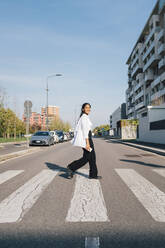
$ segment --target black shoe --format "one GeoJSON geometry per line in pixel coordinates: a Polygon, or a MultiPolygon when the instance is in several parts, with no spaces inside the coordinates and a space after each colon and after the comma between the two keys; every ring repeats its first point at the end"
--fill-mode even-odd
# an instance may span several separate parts
{"type": "Polygon", "coordinates": [[[98,179],[98,180],[103,178],[100,176],[93,177],[89,176],[89,179],[98,179]]]}
{"type": "Polygon", "coordinates": [[[69,167],[68,165],[67,167],[67,177],[68,179],[72,179],[73,177],[73,172],[69,167]]]}

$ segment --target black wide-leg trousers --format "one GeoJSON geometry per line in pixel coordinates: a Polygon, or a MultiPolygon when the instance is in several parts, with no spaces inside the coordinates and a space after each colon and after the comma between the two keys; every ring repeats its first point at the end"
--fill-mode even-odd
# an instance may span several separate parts
{"type": "Polygon", "coordinates": [[[98,173],[96,162],[96,153],[95,155],[94,145],[92,139],[91,130],[89,133],[89,140],[90,146],[92,149],[92,151],[91,152],[87,151],[84,147],[83,150],[83,157],[78,160],[73,161],[72,163],[67,166],[74,172],[85,165],[88,161],[89,163],[89,168],[90,166],[89,175],[91,177],[96,177],[98,173]]]}

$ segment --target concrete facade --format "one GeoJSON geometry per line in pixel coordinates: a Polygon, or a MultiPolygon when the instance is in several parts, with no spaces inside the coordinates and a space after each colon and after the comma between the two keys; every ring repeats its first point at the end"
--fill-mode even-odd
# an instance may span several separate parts
{"type": "Polygon", "coordinates": [[[138,115],[139,123],[139,139],[137,140],[148,142],[163,144],[165,144],[165,107],[155,106],[149,106],[145,111],[143,110],[139,111],[138,115]]]}
{"type": "Polygon", "coordinates": [[[119,107],[114,111],[110,117],[110,135],[111,135],[114,136],[112,135],[116,136],[118,135],[117,128],[117,123],[122,119],[127,119],[126,112],[126,103],[122,103],[120,107],[119,107]]]}

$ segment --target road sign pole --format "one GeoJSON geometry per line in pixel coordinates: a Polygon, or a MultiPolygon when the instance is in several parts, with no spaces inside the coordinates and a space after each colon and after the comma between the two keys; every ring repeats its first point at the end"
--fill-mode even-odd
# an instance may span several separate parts
{"type": "Polygon", "coordinates": [[[26,117],[26,135],[27,149],[29,146],[29,131],[30,117],[31,114],[32,102],[28,100],[26,102],[25,100],[24,106],[25,108],[24,113],[26,117]]]}

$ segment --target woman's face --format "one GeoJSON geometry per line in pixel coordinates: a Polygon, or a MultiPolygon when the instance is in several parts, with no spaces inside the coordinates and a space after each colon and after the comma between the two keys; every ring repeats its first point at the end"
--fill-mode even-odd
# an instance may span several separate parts
{"type": "Polygon", "coordinates": [[[88,103],[84,108],[84,113],[88,115],[90,113],[91,109],[90,105],[88,103]]]}

